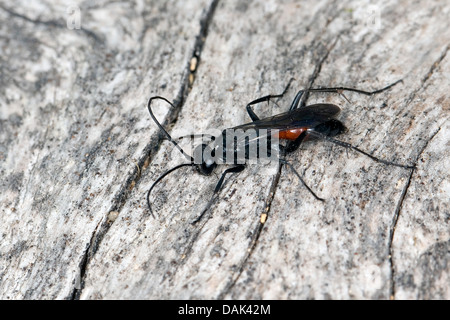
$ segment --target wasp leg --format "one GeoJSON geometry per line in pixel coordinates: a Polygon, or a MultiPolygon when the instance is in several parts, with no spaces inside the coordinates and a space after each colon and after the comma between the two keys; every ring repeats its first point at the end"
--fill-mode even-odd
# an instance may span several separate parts
{"type": "Polygon", "coordinates": [[[199,221],[200,221],[206,212],[210,207],[211,206],[215,196],[218,193],[222,187],[224,182],[225,176],[230,173],[238,173],[244,170],[245,169],[245,165],[237,165],[237,166],[227,169],[223,172],[215,188],[212,196],[210,200],[206,206],[202,211],[201,214],[192,221],[191,224],[195,224],[199,221]]]}
{"type": "Polygon", "coordinates": [[[309,135],[328,141],[329,141],[337,145],[344,147],[348,149],[352,149],[368,157],[374,161],[377,162],[382,163],[386,165],[395,166],[407,169],[415,169],[415,165],[406,165],[393,162],[381,159],[374,156],[348,143],[338,140],[315,131],[311,131],[310,130],[309,135]]]}
{"type": "Polygon", "coordinates": [[[344,87],[317,88],[304,89],[299,91],[293,101],[289,109],[291,111],[295,109],[304,107],[306,104],[306,99],[301,99],[304,93],[336,93],[342,95],[348,102],[348,100],[342,92],[345,91],[354,92],[370,96],[383,92],[389,89],[404,80],[401,79],[383,88],[377,90],[371,91],[367,91],[354,88],[344,87]]]}
{"type": "Polygon", "coordinates": [[[322,198],[318,197],[306,183],[300,175],[295,169],[292,164],[290,164],[287,160],[283,159],[280,159],[280,162],[290,167],[290,168],[299,179],[309,192],[318,200],[324,202],[322,201],[326,201],[322,198]]]}
{"type": "Polygon", "coordinates": [[[253,122],[259,120],[259,118],[254,112],[251,107],[253,105],[264,102],[268,101],[269,103],[270,99],[283,97],[288,90],[294,78],[291,78],[288,84],[282,93],[277,95],[268,95],[254,100],[247,104],[246,108],[249,115],[253,122]]]}

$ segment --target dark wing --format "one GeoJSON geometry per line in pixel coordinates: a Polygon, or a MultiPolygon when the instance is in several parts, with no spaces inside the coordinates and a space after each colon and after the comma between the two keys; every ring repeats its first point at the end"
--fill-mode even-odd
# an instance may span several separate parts
{"type": "MultiPolygon", "coordinates": [[[[259,143],[270,135],[274,135],[274,131],[284,131],[297,128],[313,128],[320,124],[328,121],[338,114],[341,110],[338,106],[331,104],[314,104],[266,118],[224,130],[224,132],[230,130],[232,135],[236,134],[235,138],[231,140],[236,142],[231,144],[233,149],[224,149],[232,152],[239,151],[243,152],[254,143],[259,143]],[[246,134],[254,128],[258,133],[252,135],[246,134]],[[257,129],[272,129],[264,132],[257,129]],[[237,134],[237,131],[242,131],[242,134],[237,134]]],[[[279,144],[270,143],[271,154],[278,154],[279,150],[278,151],[279,144]]]]}
{"type": "Polygon", "coordinates": [[[297,128],[312,128],[331,119],[339,113],[341,109],[337,106],[332,104],[313,104],[287,112],[238,126],[231,128],[232,129],[240,129],[244,130],[251,129],[272,129],[285,130],[297,128]]]}

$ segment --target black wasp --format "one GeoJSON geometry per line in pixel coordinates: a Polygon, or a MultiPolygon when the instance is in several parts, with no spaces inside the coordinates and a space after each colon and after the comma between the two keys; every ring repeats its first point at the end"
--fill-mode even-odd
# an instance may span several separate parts
{"type": "MultiPolygon", "coordinates": [[[[237,161],[236,152],[243,149],[245,159],[249,158],[249,147],[252,142],[259,141],[264,136],[268,144],[272,143],[270,137],[288,141],[285,145],[277,144],[279,152],[278,161],[289,166],[307,189],[317,200],[325,201],[314,193],[290,163],[286,159],[286,155],[297,150],[302,142],[307,138],[312,138],[325,140],[346,148],[354,150],[365,155],[375,161],[387,165],[410,169],[414,169],[414,166],[396,163],[380,159],[350,144],[333,138],[347,130],[343,124],[335,118],[341,109],[333,104],[321,104],[305,105],[305,99],[310,92],[338,93],[344,97],[343,91],[354,92],[370,96],[385,91],[401,81],[396,82],[379,90],[367,91],[347,87],[315,88],[306,89],[298,91],[288,111],[271,117],[261,119],[254,113],[252,106],[259,103],[267,102],[271,99],[280,98],[286,93],[292,81],[292,78],[282,94],[274,95],[268,95],[254,100],[247,104],[246,108],[252,122],[224,130],[221,137],[210,137],[210,142],[198,145],[194,150],[193,156],[187,154],[162,126],[153,114],[151,107],[152,101],[157,99],[162,100],[174,107],[166,98],[155,96],[149,99],[148,108],[150,115],[162,132],[190,162],[178,165],[162,174],[153,184],[150,188],[147,195],[147,201],[151,214],[150,194],[154,187],[166,176],[177,169],[187,166],[195,167],[200,174],[210,175],[218,165],[217,158],[224,162],[227,154],[231,154],[228,159],[233,166],[224,170],[214,190],[211,200],[203,211],[192,223],[199,221],[210,205],[215,195],[221,190],[226,174],[242,172],[245,168],[245,163],[237,161]],[[230,148],[226,143],[226,132],[238,130],[248,130],[251,129],[257,130],[256,138],[235,139],[230,148]],[[259,130],[265,130],[263,134],[259,134],[259,130]]],[[[269,153],[273,151],[273,147],[268,148],[269,153]]]]}

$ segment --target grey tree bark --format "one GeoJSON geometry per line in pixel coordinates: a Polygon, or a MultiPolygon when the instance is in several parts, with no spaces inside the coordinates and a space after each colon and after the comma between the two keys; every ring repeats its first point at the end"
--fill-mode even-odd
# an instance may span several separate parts
{"type": "Polygon", "coordinates": [[[187,1],[82,2],[68,7],[63,1],[23,3],[0,2],[0,211],[0,299],[308,299],[449,299],[450,251],[449,113],[450,57],[450,5],[444,1],[233,1],[201,0],[187,1]],[[261,96],[281,93],[291,78],[295,79],[286,95],[274,104],[258,104],[254,110],[261,118],[286,111],[297,90],[307,88],[345,86],[374,91],[400,79],[404,80],[386,92],[371,96],[345,93],[348,101],[335,94],[311,94],[307,103],[328,102],[343,108],[338,118],[350,129],[338,138],[383,159],[416,166],[415,170],[383,165],[353,151],[323,141],[307,141],[288,158],[307,183],[325,202],[316,201],[288,167],[275,165],[248,165],[245,171],[228,176],[224,186],[198,224],[190,224],[208,204],[223,167],[211,176],[202,176],[187,167],[173,172],[156,187],[151,197],[156,219],[149,214],[145,195],[152,183],[165,171],[187,160],[163,138],[145,106],[150,96],[161,95],[174,102],[175,108],[161,102],[153,104],[154,112],[173,137],[236,126],[250,121],[245,109],[247,103],[261,96]],[[265,224],[260,223],[261,214],[268,215],[265,224]]]}

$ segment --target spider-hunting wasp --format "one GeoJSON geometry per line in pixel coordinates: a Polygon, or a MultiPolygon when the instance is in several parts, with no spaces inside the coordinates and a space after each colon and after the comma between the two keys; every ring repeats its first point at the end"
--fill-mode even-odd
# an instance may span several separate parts
{"type": "MultiPolygon", "coordinates": [[[[162,179],[172,172],[186,166],[194,167],[201,175],[210,175],[219,164],[226,163],[233,165],[223,171],[214,189],[212,198],[202,212],[192,223],[198,222],[210,206],[214,197],[220,190],[227,174],[240,172],[244,170],[247,162],[251,157],[262,157],[262,149],[267,152],[264,156],[275,156],[278,161],[288,166],[300,180],[309,192],[319,201],[323,201],[306,183],[291,163],[286,160],[286,155],[297,150],[302,142],[311,138],[325,140],[335,144],[358,152],[377,162],[407,169],[414,169],[414,166],[396,163],[378,158],[348,143],[333,138],[347,130],[343,123],[335,118],[341,110],[337,105],[324,103],[307,105],[304,98],[310,93],[316,92],[341,94],[348,101],[342,92],[347,91],[371,96],[387,90],[401,81],[400,80],[385,87],[374,91],[367,91],[347,87],[313,88],[298,91],[288,111],[269,117],[261,119],[256,115],[252,108],[253,105],[284,96],[292,82],[292,78],[282,94],[274,95],[268,95],[252,101],[246,105],[247,112],[252,121],[248,123],[224,130],[219,136],[208,136],[209,142],[203,142],[195,148],[192,156],[185,152],[163,127],[154,115],[150,105],[155,100],[163,100],[173,107],[172,103],[165,98],[158,96],[151,97],[148,102],[148,109],[153,120],[168,139],[190,162],[178,165],[164,172],[152,185],[147,194],[147,201],[150,212],[154,215],[151,208],[150,196],[153,189],[162,179]],[[278,140],[286,140],[287,144],[281,144],[278,140]],[[236,135],[236,132],[245,133],[236,135]],[[253,134],[248,134],[249,130],[253,134]]],[[[190,135],[193,137],[202,135],[190,135]]]]}

